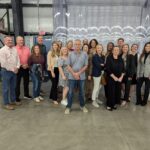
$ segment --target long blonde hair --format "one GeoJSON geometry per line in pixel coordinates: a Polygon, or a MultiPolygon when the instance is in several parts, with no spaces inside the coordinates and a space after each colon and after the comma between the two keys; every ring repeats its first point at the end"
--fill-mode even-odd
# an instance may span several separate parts
{"type": "Polygon", "coordinates": [[[67,50],[67,57],[69,54],[69,52],[67,47],[62,47],[60,51],[60,56],[63,56],[63,49],[66,48],[67,50]]]}
{"type": "Polygon", "coordinates": [[[55,40],[52,44],[51,52],[51,56],[54,57],[57,55],[58,57],[60,54],[60,50],[59,45],[55,40]],[[53,45],[56,44],[58,47],[56,51],[53,49],[53,45]]]}

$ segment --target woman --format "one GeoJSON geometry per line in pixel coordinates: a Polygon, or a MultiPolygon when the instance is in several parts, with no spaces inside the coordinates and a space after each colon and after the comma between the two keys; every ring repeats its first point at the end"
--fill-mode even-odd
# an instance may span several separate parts
{"type": "Polygon", "coordinates": [[[106,63],[106,70],[108,77],[108,91],[109,95],[108,93],[107,106],[107,110],[112,111],[113,109],[117,109],[116,104],[120,104],[121,90],[121,83],[123,79],[124,73],[124,65],[123,61],[121,57],[119,57],[119,48],[118,46],[114,46],[112,53],[112,55],[107,58],[106,63]]]}
{"type": "Polygon", "coordinates": [[[101,78],[101,73],[103,69],[104,65],[104,57],[102,56],[103,46],[100,44],[99,43],[96,47],[96,52],[93,57],[92,62],[93,66],[92,70],[92,74],[94,82],[94,86],[93,90],[92,97],[93,102],[92,105],[97,108],[99,107],[99,104],[97,103],[102,103],[99,99],[98,101],[98,97],[101,86],[100,82],[101,78]]]}
{"type": "Polygon", "coordinates": [[[89,53],[91,54],[95,54],[96,50],[96,45],[97,47],[98,41],[96,39],[92,39],[89,44],[89,53]]]}
{"type": "MultiPolygon", "coordinates": [[[[107,49],[105,57],[105,63],[107,59],[107,58],[112,55],[112,51],[114,46],[114,43],[110,42],[107,44],[107,49]]],[[[106,100],[108,97],[108,90],[107,77],[107,73],[104,67],[104,72],[105,70],[104,75],[106,81],[106,85],[104,87],[106,100]]]]}
{"type": "Polygon", "coordinates": [[[67,45],[68,52],[74,51],[73,48],[73,41],[71,40],[69,40],[66,45],[67,45]]]}
{"type": "Polygon", "coordinates": [[[43,71],[45,62],[44,61],[44,57],[45,56],[41,55],[39,46],[38,45],[34,45],[36,46],[33,46],[32,51],[33,52],[31,56],[29,57],[28,64],[30,68],[30,73],[33,84],[33,97],[35,102],[41,102],[39,101],[44,100],[43,97],[40,96],[41,80],[43,77],[43,71]]]}
{"type": "Polygon", "coordinates": [[[87,54],[88,56],[88,68],[86,70],[86,74],[85,89],[85,94],[86,102],[91,102],[91,100],[93,85],[92,87],[93,83],[91,77],[91,71],[92,73],[90,64],[91,58],[89,54],[89,48],[87,44],[84,44],[82,50],[83,48],[83,52],[84,50],[87,54]]]}
{"type": "Polygon", "coordinates": [[[67,66],[68,53],[68,49],[66,47],[62,47],[60,52],[60,56],[58,60],[58,66],[60,74],[59,79],[59,85],[63,87],[63,91],[62,98],[63,96],[61,103],[61,104],[66,106],[67,104],[67,94],[69,89],[68,86],[68,79],[69,73],[67,69],[68,64],[67,66]]]}
{"type": "Polygon", "coordinates": [[[149,42],[145,44],[144,48],[139,60],[138,64],[137,77],[137,81],[136,96],[137,100],[136,105],[142,104],[140,105],[144,106],[148,103],[147,102],[149,94],[150,82],[150,42],[149,42]],[[142,100],[141,93],[141,88],[143,84],[144,81],[145,83],[145,87],[144,96],[142,100]]]}
{"type": "Polygon", "coordinates": [[[123,79],[124,95],[124,97],[121,105],[124,106],[125,106],[127,102],[131,102],[129,100],[130,88],[132,81],[133,76],[135,71],[133,70],[135,70],[135,66],[134,59],[133,55],[129,54],[129,46],[128,44],[124,44],[122,47],[122,51],[121,58],[123,59],[125,71],[125,75],[123,79]]]}
{"type": "Polygon", "coordinates": [[[56,106],[58,104],[57,99],[58,98],[57,95],[58,82],[59,78],[58,62],[58,60],[60,52],[59,46],[57,42],[53,42],[52,45],[52,49],[48,52],[47,59],[48,69],[50,73],[50,77],[52,84],[50,92],[50,96],[49,97],[53,102],[56,106]]]}

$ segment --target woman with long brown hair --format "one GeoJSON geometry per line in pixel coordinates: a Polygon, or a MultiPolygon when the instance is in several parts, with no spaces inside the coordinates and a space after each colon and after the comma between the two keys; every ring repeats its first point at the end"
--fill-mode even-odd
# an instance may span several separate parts
{"type": "Polygon", "coordinates": [[[36,46],[33,46],[32,51],[32,55],[29,57],[28,64],[30,68],[30,73],[33,84],[33,97],[35,102],[41,102],[39,101],[44,100],[43,97],[40,96],[41,80],[43,77],[44,63],[45,65],[44,61],[44,57],[45,56],[41,55],[40,51],[40,47],[38,45],[34,45],[36,46]]]}
{"type": "Polygon", "coordinates": [[[60,51],[59,46],[57,42],[53,42],[52,44],[52,48],[51,49],[48,53],[47,58],[48,71],[50,72],[50,79],[52,83],[51,90],[50,89],[50,94],[49,98],[53,101],[53,103],[57,105],[58,104],[57,99],[57,91],[58,85],[59,75],[58,64],[58,60],[60,53],[60,51]]]}
{"type": "Polygon", "coordinates": [[[144,48],[139,60],[138,64],[137,75],[137,80],[136,95],[137,100],[136,105],[142,104],[140,105],[145,106],[147,103],[148,98],[149,94],[150,82],[150,42],[147,42],[144,46],[144,48]],[[143,84],[144,81],[145,83],[145,85],[144,96],[142,100],[141,93],[141,88],[143,84]]]}

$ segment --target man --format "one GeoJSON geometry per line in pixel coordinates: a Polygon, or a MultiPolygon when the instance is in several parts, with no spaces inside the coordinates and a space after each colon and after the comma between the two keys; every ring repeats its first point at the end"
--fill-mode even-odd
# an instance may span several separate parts
{"type": "Polygon", "coordinates": [[[83,39],[83,45],[87,44],[88,46],[89,42],[88,44],[88,39],[83,39]]]}
{"type": "Polygon", "coordinates": [[[17,78],[16,93],[16,100],[19,106],[19,103],[21,106],[21,101],[19,97],[20,95],[20,88],[21,80],[23,77],[24,93],[24,98],[27,99],[31,99],[31,96],[29,96],[29,71],[28,60],[30,56],[30,49],[26,46],[24,46],[24,40],[22,36],[18,36],[16,39],[16,47],[20,60],[20,66],[21,64],[19,71],[18,69],[17,78]]]}
{"type": "Polygon", "coordinates": [[[120,50],[120,55],[122,52],[122,48],[124,44],[124,39],[123,38],[119,38],[117,41],[117,44],[120,50]]]}
{"type": "Polygon", "coordinates": [[[5,38],[4,36],[4,42],[5,46],[0,49],[0,62],[2,70],[1,69],[2,77],[2,92],[4,104],[4,108],[8,110],[13,110],[15,109],[14,105],[17,105],[16,100],[16,95],[15,91],[16,85],[16,75],[20,66],[20,62],[19,57],[17,51],[15,47],[13,47],[13,42],[11,37],[10,36],[6,36],[5,38]],[[10,101],[9,98],[9,94],[10,96],[10,101]]]}
{"type": "Polygon", "coordinates": [[[86,113],[88,112],[87,108],[85,107],[84,96],[84,92],[85,74],[85,70],[87,69],[88,63],[88,57],[86,53],[81,50],[81,41],[79,40],[75,40],[75,50],[72,52],[70,54],[68,58],[68,62],[69,80],[69,86],[68,99],[68,103],[66,107],[65,114],[70,114],[71,106],[72,106],[73,96],[74,89],[78,82],[79,91],[79,95],[80,107],[83,112],[86,113]]]}

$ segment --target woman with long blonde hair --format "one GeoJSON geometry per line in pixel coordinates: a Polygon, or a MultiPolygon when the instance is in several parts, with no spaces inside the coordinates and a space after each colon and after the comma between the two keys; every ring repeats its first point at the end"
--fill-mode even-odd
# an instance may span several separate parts
{"type": "Polygon", "coordinates": [[[50,96],[49,97],[53,102],[53,103],[57,105],[58,104],[57,99],[57,92],[59,77],[58,63],[58,59],[60,54],[60,51],[58,43],[54,41],[52,44],[52,48],[51,49],[48,53],[47,58],[48,71],[50,72],[50,77],[52,84],[50,92],[50,96]]]}

